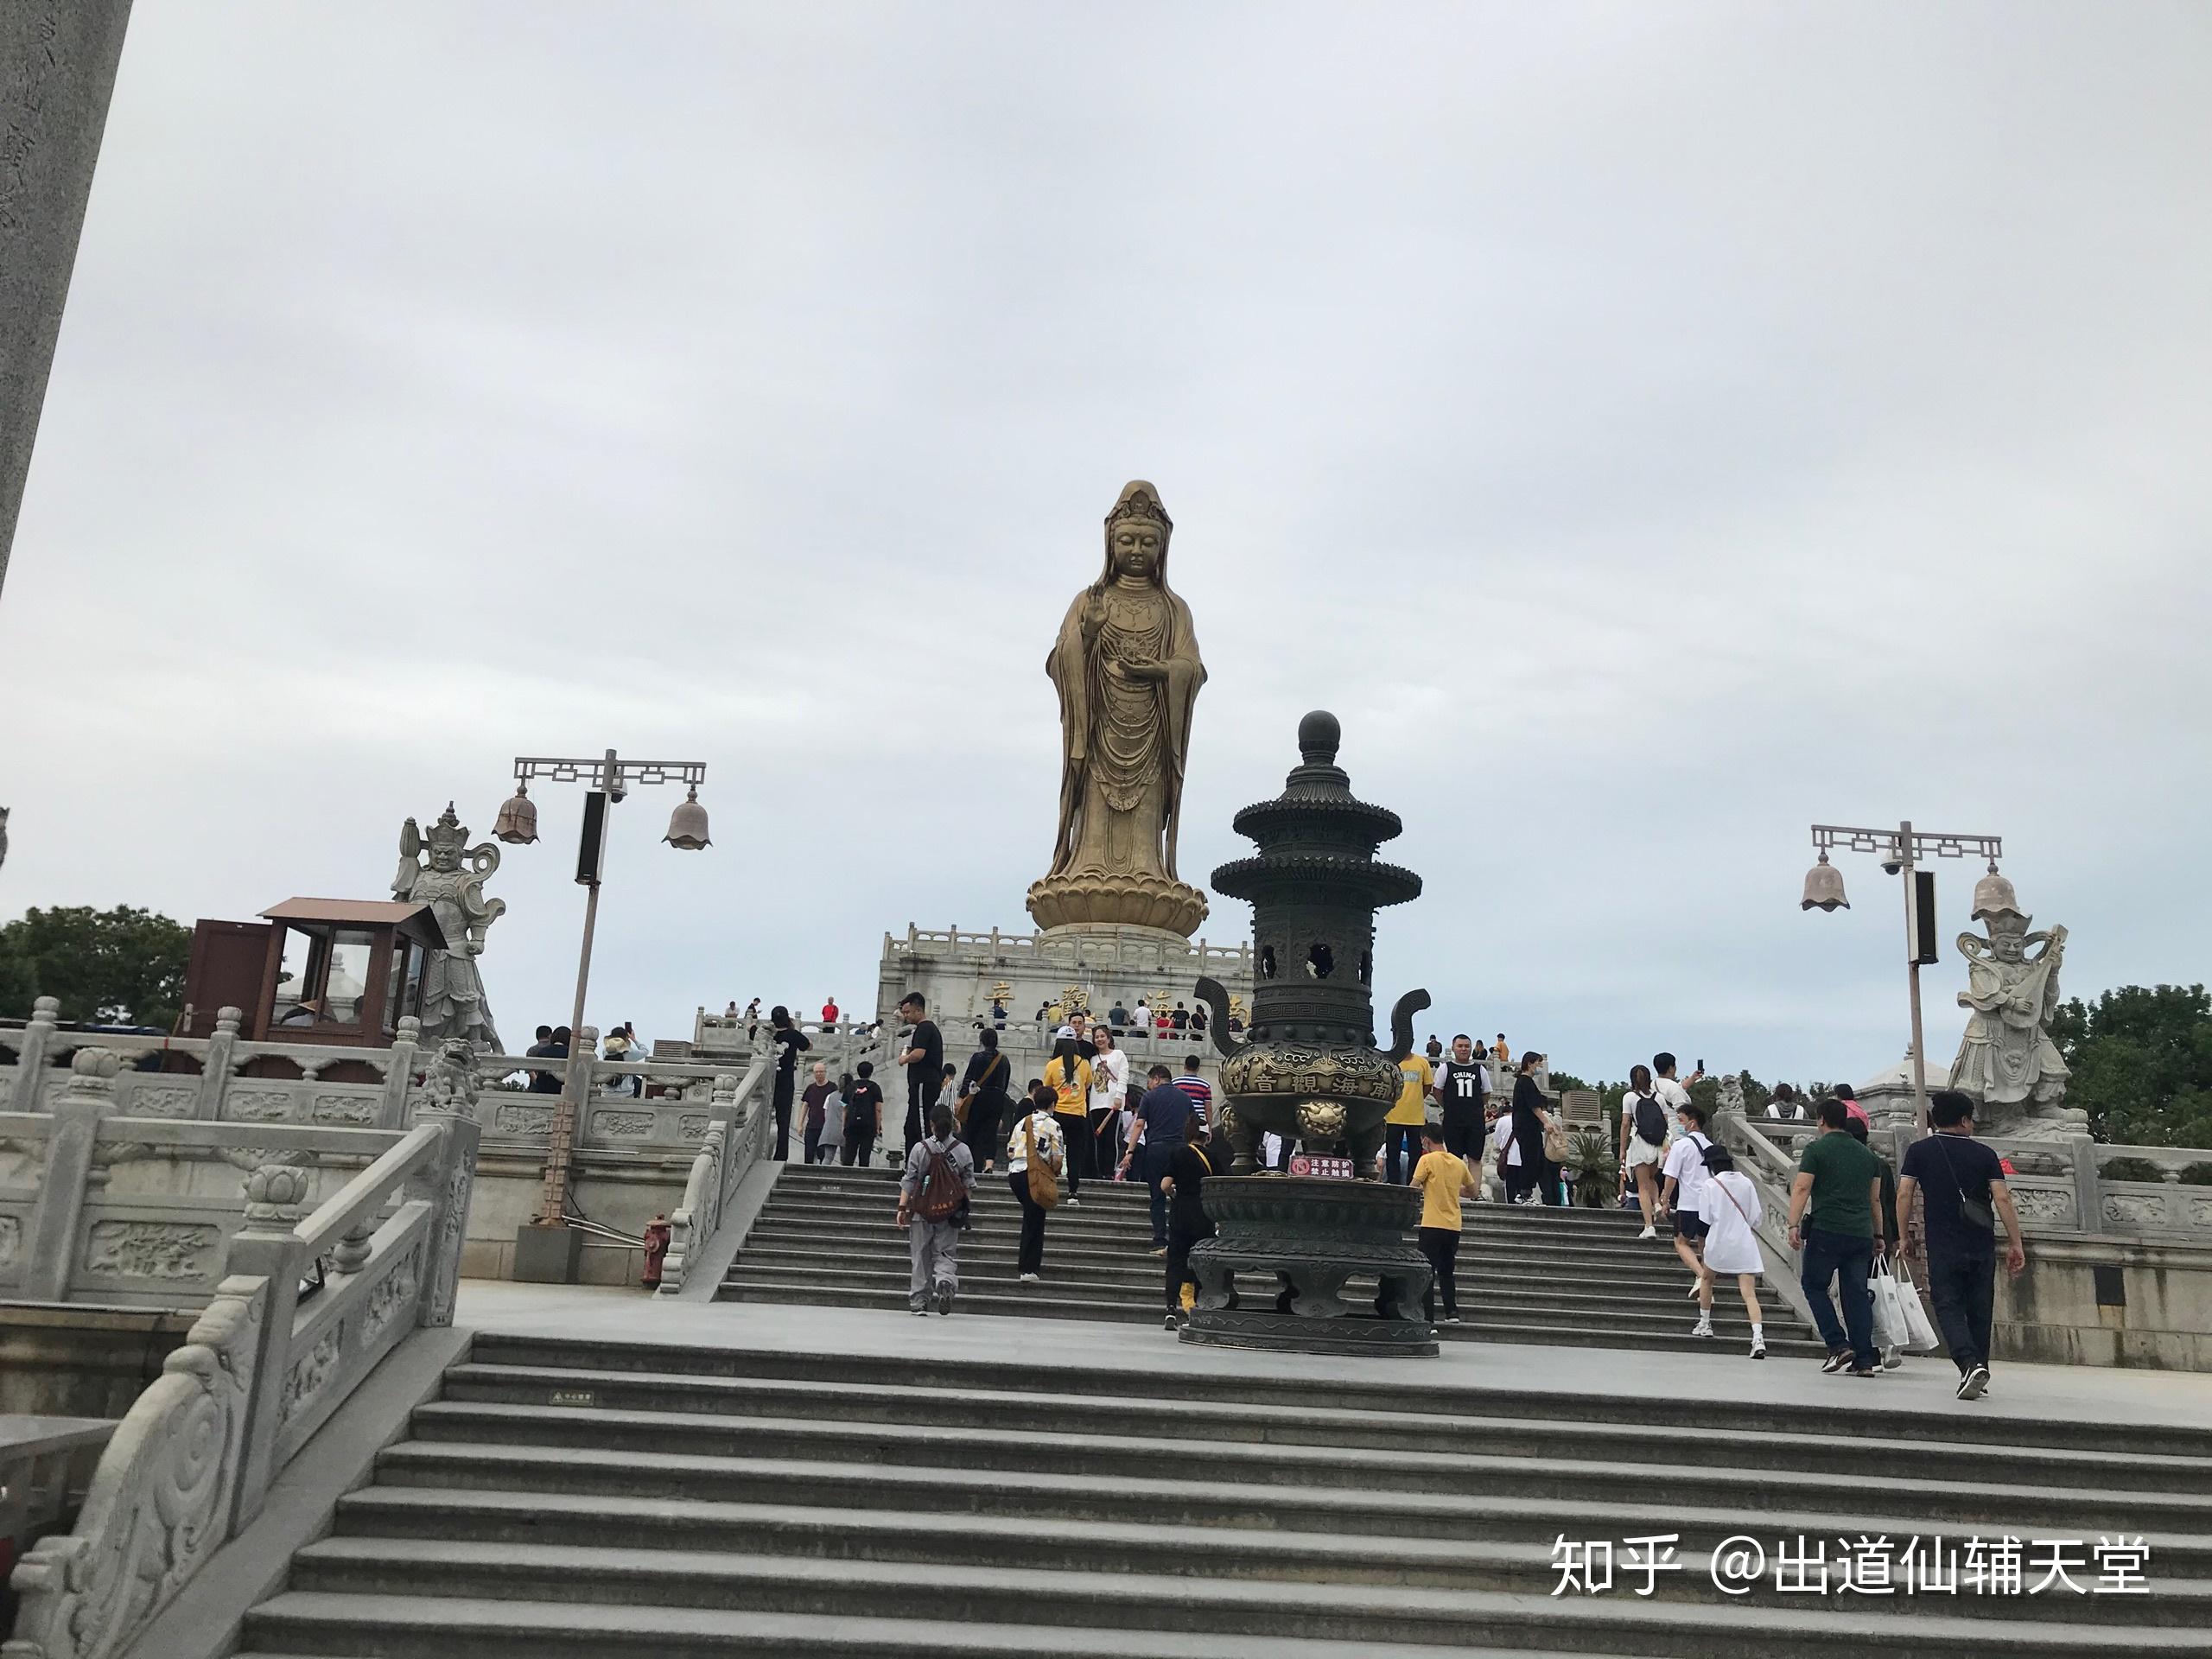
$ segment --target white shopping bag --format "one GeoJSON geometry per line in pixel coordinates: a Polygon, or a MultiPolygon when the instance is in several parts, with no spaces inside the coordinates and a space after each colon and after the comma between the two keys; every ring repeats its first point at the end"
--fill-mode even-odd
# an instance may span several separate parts
{"type": "Polygon", "coordinates": [[[1909,1337],[1904,1345],[1910,1351],[1923,1353],[1935,1351],[1940,1345],[1936,1332],[1905,1264],[1900,1261],[1896,1270],[1896,1285],[1909,1337]]]}
{"type": "Polygon", "coordinates": [[[1872,1301],[1872,1331],[1874,1342],[1879,1349],[1903,1348],[1908,1344],[1910,1335],[1897,1282],[1890,1271],[1885,1259],[1878,1258],[1870,1277],[1869,1288],[1872,1301]]]}

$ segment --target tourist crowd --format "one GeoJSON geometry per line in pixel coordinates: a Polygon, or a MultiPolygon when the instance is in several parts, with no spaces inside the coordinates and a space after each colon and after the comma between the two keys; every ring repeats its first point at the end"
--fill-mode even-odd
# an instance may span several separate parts
{"type": "MultiPolygon", "coordinates": [[[[1162,1262],[1166,1324],[1177,1326],[1191,1306],[1190,1249],[1213,1230],[1200,1198],[1205,1180],[1227,1167],[1227,1149],[1213,1144],[1213,1096],[1195,1052],[1180,1065],[1133,1063],[1124,1044],[1133,1034],[1199,1031],[1190,1010],[1131,1010],[1123,1020],[1065,1010],[1041,1075],[1017,1084],[994,1023],[981,1025],[963,1066],[947,1061],[943,1034],[916,993],[899,1004],[905,1148],[897,1218],[912,1242],[911,1308],[949,1313],[957,1290],[958,1243],[977,1179],[1002,1179],[1022,1216],[1016,1270],[1025,1284],[1042,1281],[1050,1211],[1080,1206],[1085,1183],[1134,1180],[1148,1188],[1152,1253],[1162,1262]]],[[[1930,1135],[1894,1166],[1870,1142],[1868,1117],[1845,1085],[1812,1103],[1783,1084],[1766,1116],[1812,1122],[1789,1189],[1787,1232],[1831,1373],[1874,1378],[1902,1363],[1911,1324],[1924,1287],[1969,1400],[1986,1391],[1999,1224],[2010,1272],[2024,1262],[2018,1219],[1998,1156],[1973,1138],[1972,1099],[1947,1090],[1932,1096],[1930,1135]]],[[[1503,1034],[1484,1046],[1464,1033],[1406,1058],[1375,1176],[1421,1192],[1418,1243],[1434,1272],[1424,1313],[1434,1323],[1456,1324],[1462,1205],[1495,1190],[1510,1204],[1555,1207],[1570,1202],[1565,1128],[1551,1103],[1542,1052],[1513,1053],[1503,1034]]],[[[1767,1271],[1759,1186],[1710,1132],[1709,1115],[1669,1052],[1631,1067],[1613,1135],[1618,1172],[1613,1202],[1640,1215],[1637,1241],[1671,1249],[1690,1276],[1694,1338],[1713,1338],[1715,1296],[1732,1284],[1750,1323],[1750,1357],[1767,1357],[1759,1278],[1767,1271]]],[[[886,1094],[868,1062],[833,1081],[818,1061],[801,1094],[804,1159],[866,1166],[885,1130],[886,1094]]],[[[777,1157],[786,1157],[792,1076],[809,1040],[779,1006],[767,1016],[778,1052],[777,1157]]],[[[1259,1150],[1268,1167],[1290,1169],[1299,1145],[1270,1134],[1259,1150]]]]}

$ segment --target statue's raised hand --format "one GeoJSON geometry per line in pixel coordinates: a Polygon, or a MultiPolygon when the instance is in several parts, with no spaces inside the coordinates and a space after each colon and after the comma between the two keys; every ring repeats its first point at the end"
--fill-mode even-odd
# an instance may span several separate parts
{"type": "Polygon", "coordinates": [[[1107,618],[1103,582],[1089,588],[1080,622],[1083,635],[1086,644],[1094,639],[1103,629],[1107,618]]]}

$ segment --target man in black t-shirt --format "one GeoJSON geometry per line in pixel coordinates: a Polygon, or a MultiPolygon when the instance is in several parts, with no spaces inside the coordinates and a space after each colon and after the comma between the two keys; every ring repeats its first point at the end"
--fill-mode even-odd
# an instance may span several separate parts
{"type": "Polygon", "coordinates": [[[1484,1068],[1474,1055],[1471,1038],[1464,1033],[1455,1036],[1449,1058],[1439,1066],[1433,1089],[1440,1105],[1445,1148],[1479,1173],[1486,1138],[1484,1068]]]}
{"type": "Polygon", "coordinates": [[[1998,1156],[1973,1138],[1974,1103],[1963,1092],[1941,1090],[1929,1096],[1929,1121],[1934,1132],[1909,1147],[1903,1161],[1896,1202],[1897,1218],[1912,1259],[1914,1198],[1922,1198],[1925,1228],[1924,1281],[1928,1284],[1935,1318],[1961,1375],[1957,1398],[1977,1399],[1988,1385],[1996,1252],[1995,1223],[2001,1221],[2006,1235],[2005,1266],[2016,1276],[2025,1266],[2018,1217],[1998,1156]]]}
{"type": "Polygon", "coordinates": [[[912,1026],[908,1047],[901,1053],[900,1061],[906,1067],[908,1102],[905,1128],[906,1143],[909,1152],[925,1137],[925,1124],[941,1089],[944,1058],[944,1041],[937,1026],[925,1017],[925,998],[918,993],[909,993],[899,1002],[899,1016],[912,1026]]]}
{"type": "Polygon", "coordinates": [[[856,1077],[844,1092],[842,1166],[867,1167],[880,1127],[880,1116],[885,1098],[880,1086],[873,1079],[873,1063],[861,1062],[856,1068],[856,1077]]]}

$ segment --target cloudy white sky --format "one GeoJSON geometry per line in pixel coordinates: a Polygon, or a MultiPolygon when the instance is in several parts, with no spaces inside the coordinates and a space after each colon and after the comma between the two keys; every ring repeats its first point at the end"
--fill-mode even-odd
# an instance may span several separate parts
{"type": "MultiPolygon", "coordinates": [[[[1901,901],[1869,858],[1846,862],[1857,908],[1827,918],[1796,908],[1813,820],[2000,833],[2027,906],[2073,931],[2066,988],[2204,978],[2212,422],[2212,12],[2197,4],[1345,7],[391,4],[355,9],[138,0],[0,618],[0,798],[16,808],[0,906],[146,903],[180,917],[245,917],[291,893],[382,896],[401,819],[457,803],[483,834],[518,752],[703,759],[716,844],[698,856],[658,846],[673,791],[642,791],[618,811],[591,1015],[679,1037],[701,1001],[868,997],[887,927],[1018,925],[1052,835],[1058,734],[1043,653],[1125,480],[1156,480],[1178,524],[1171,560],[1213,676],[1198,706],[1182,853],[1186,874],[1239,855],[1230,815],[1278,788],[1306,708],[1338,711],[1356,789],[1400,810],[1425,897],[1385,918],[1377,991],[1431,987],[1436,1029],[1505,1030],[1573,1072],[1613,1077],[1660,1045],[1768,1077],[1863,1077],[1903,1052],[1901,901]]],[[[579,791],[544,791],[545,842],[509,853],[486,975],[506,1032],[566,1018],[582,894],[570,881],[579,791]]],[[[1956,1045],[1956,957],[1931,976],[1931,1050],[1956,1045]]],[[[1972,868],[1943,868],[1945,932],[1964,926],[1972,868]]],[[[1244,907],[1217,900],[1209,937],[1238,938],[1244,907]]]]}

